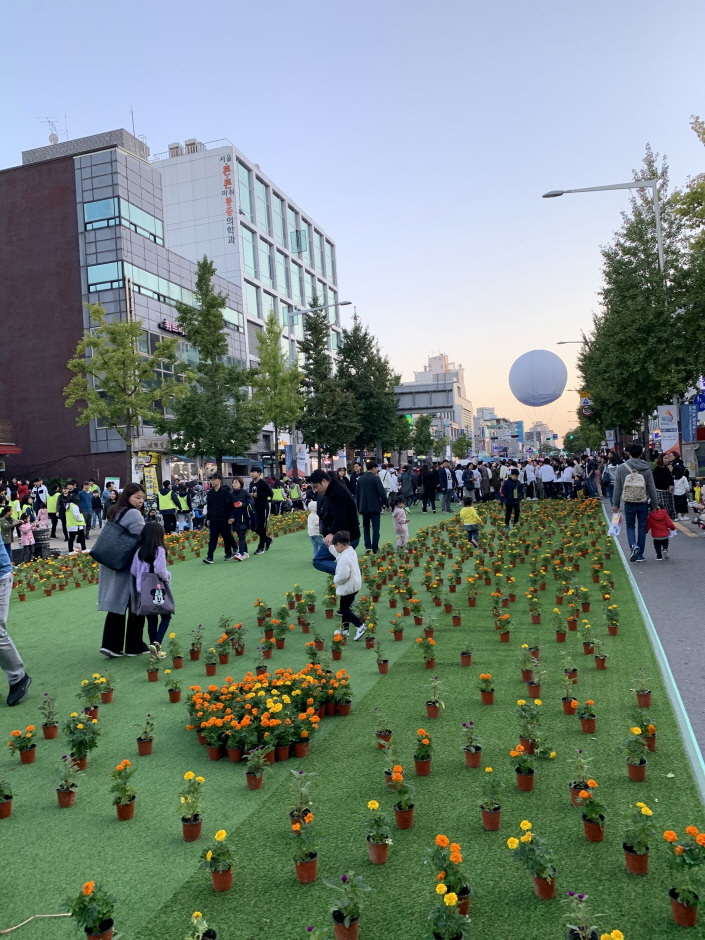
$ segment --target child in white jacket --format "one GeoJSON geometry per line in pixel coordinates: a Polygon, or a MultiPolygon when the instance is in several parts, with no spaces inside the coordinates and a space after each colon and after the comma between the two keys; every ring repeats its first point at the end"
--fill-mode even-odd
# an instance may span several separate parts
{"type": "Polygon", "coordinates": [[[349,533],[345,531],[337,531],[333,537],[333,542],[329,549],[336,559],[336,569],[334,577],[336,592],[340,599],[340,611],[342,622],[342,635],[349,636],[348,624],[352,623],[356,628],[355,640],[359,640],[364,635],[366,628],[364,624],[351,609],[357,593],[361,589],[362,579],[357,554],[352,547],[349,533]]]}
{"type": "Polygon", "coordinates": [[[317,501],[314,499],[308,503],[308,534],[312,544],[313,550],[314,559],[323,542],[323,538],[320,534],[319,521],[319,517],[317,513],[317,501]]]}

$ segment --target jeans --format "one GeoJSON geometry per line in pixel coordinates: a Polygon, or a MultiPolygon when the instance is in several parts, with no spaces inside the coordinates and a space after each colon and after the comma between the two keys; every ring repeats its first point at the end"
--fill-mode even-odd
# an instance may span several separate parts
{"type": "Polygon", "coordinates": [[[12,543],[3,543],[5,550],[11,564],[13,564],[12,543]]]}
{"type": "Polygon", "coordinates": [[[92,528],[102,528],[102,519],[101,512],[93,509],[92,514],[92,528]]]}
{"type": "Polygon", "coordinates": [[[585,480],[587,492],[589,497],[595,498],[597,496],[596,485],[594,477],[589,477],[585,480]]]}
{"type": "Polygon", "coordinates": [[[646,526],[649,509],[649,502],[637,503],[624,502],[624,509],[627,537],[630,547],[638,545],[640,557],[644,554],[646,538],[646,526]],[[635,522],[637,523],[638,531],[638,535],[635,534],[635,522]]]}
{"type": "Polygon", "coordinates": [[[371,550],[376,553],[379,547],[380,521],[381,516],[380,512],[362,512],[364,544],[366,550],[371,550]],[[370,524],[372,529],[372,536],[370,540],[370,524]]]}
{"type": "MultiPolygon", "coordinates": [[[[334,575],[336,568],[336,562],[328,547],[322,539],[321,545],[313,557],[313,567],[320,571],[330,575],[334,575]]],[[[355,539],[351,544],[354,549],[359,545],[359,539],[355,539]]]]}
{"type": "Polygon", "coordinates": [[[312,545],[313,551],[313,557],[315,558],[319,550],[323,544],[323,537],[319,535],[309,536],[312,545]]]}
{"type": "Polygon", "coordinates": [[[471,526],[465,527],[464,525],[464,529],[467,535],[468,541],[477,541],[479,530],[478,526],[471,526]]]}
{"type": "Polygon", "coordinates": [[[23,662],[12,640],[6,630],[6,626],[13,580],[13,575],[9,573],[0,579],[0,666],[6,674],[9,684],[13,685],[20,681],[25,675],[25,670],[23,662]]]}
{"type": "Polygon", "coordinates": [[[155,642],[161,643],[165,635],[173,614],[158,615],[154,614],[146,617],[148,628],[148,633],[150,644],[155,642]]]}
{"type": "Polygon", "coordinates": [[[614,489],[614,484],[610,482],[604,485],[603,486],[603,491],[608,501],[608,505],[610,506],[612,505],[612,501],[614,489]]]}

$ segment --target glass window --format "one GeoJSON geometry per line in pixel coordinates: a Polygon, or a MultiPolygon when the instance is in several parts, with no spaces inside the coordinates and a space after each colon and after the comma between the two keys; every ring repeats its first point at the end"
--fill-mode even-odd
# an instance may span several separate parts
{"type": "Polygon", "coordinates": [[[252,189],[252,174],[248,168],[238,161],[238,188],[240,208],[245,216],[250,222],[254,222],[253,200],[252,189]]]}
{"type": "Polygon", "coordinates": [[[276,301],[275,297],[267,292],[263,291],[262,294],[262,308],[263,318],[265,319],[269,316],[270,312],[274,314],[276,319],[276,301]]]}
{"type": "Polygon", "coordinates": [[[162,222],[143,210],[135,206],[121,198],[120,203],[121,222],[125,225],[140,234],[148,238],[163,246],[163,226],[162,222]]]}
{"type": "Polygon", "coordinates": [[[336,305],[329,307],[329,322],[335,325],[339,325],[338,317],[339,313],[339,308],[337,307],[337,294],[333,289],[329,288],[328,291],[328,303],[336,305]]]}
{"type": "Polygon", "coordinates": [[[316,231],[314,237],[315,261],[315,266],[317,271],[322,274],[325,274],[324,247],[324,237],[316,231]]]}
{"type": "Polygon", "coordinates": [[[244,292],[246,309],[249,316],[260,318],[261,320],[261,315],[259,295],[259,290],[256,286],[246,281],[244,281],[245,290],[244,292]]]}
{"type": "Polygon", "coordinates": [[[241,313],[230,308],[225,308],[222,312],[226,327],[229,327],[239,332],[244,332],[244,319],[241,313]]]}
{"type": "Polygon", "coordinates": [[[276,253],[277,277],[277,284],[279,293],[287,296],[291,296],[291,290],[289,272],[289,264],[288,257],[278,250],[276,253]]]}
{"type": "Polygon", "coordinates": [[[326,275],[329,282],[335,283],[335,280],[333,264],[333,245],[327,240],[325,240],[325,255],[326,275]]]}
{"type": "Polygon", "coordinates": [[[302,307],[304,302],[302,291],[301,266],[292,261],[291,264],[291,295],[297,307],[302,307]]]}
{"type": "Polygon", "coordinates": [[[256,250],[256,241],[254,233],[242,225],[241,229],[243,244],[243,261],[245,273],[253,278],[258,276],[256,250]]]}
{"type": "Polygon", "coordinates": [[[331,340],[331,348],[333,352],[337,351],[338,347],[339,335],[335,330],[331,330],[330,336],[331,340]]]}
{"type": "Polygon", "coordinates": [[[274,236],[277,243],[285,248],[288,244],[286,234],[287,229],[286,220],[286,210],[284,202],[276,193],[272,193],[272,209],[274,228],[274,236]]]}
{"type": "Polygon", "coordinates": [[[267,242],[260,238],[259,243],[260,271],[260,280],[272,288],[274,285],[273,273],[272,246],[267,242]]]}
{"type": "Polygon", "coordinates": [[[322,281],[318,280],[316,284],[316,289],[319,300],[320,306],[326,306],[328,302],[326,298],[326,288],[322,281]]]}
{"type": "Polygon", "coordinates": [[[289,233],[289,240],[290,250],[295,253],[298,253],[299,249],[298,238],[298,214],[291,206],[287,206],[287,218],[289,233]]]}
{"type": "Polygon", "coordinates": [[[281,324],[283,331],[288,331],[289,325],[289,319],[290,313],[293,309],[292,305],[287,304],[280,301],[279,307],[280,307],[281,324]]]}
{"type": "Polygon", "coordinates": [[[87,271],[88,291],[106,290],[116,287],[122,287],[124,283],[123,279],[122,262],[113,262],[88,266],[87,271]]]}
{"type": "Polygon", "coordinates": [[[86,229],[105,227],[109,224],[117,224],[117,219],[119,215],[117,196],[112,198],[86,203],[84,203],[84,221],[86,224],[86,229]]]}
{"type": "MultiPolygon", "coordinates": [[[[316,291],[316,285],[315,278],[309,271],[304,273],[305,293],[304,302],[307,307],[314,306],[313,302],[316,291]]],[[[319,304],[320,302],[320,298],[318,298],[319,304]]]]}
{"type": "Polygon", "coordinates": [[[262,181],[256,178],[255,183],[257,210],[257,219],[259,228],[267,234],[271,235],[270,215],[269,210],[269,187],[262,181]]]}
{"type": "Polygon", "coordinates": [[[299,233],[299,244],[300,252],[305,264],[312,267],[312,229],[310,224],[302,219],[301,229],[299,233]]]}

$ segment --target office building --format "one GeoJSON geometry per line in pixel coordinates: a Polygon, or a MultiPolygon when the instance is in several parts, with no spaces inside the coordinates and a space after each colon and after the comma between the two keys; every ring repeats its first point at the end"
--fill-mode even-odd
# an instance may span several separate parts
{"type": "Polygon", "coordinates": [[[464,433],[472,442],[473,434],[473,410],[472,403],[466,396],[463,366],[449,362],[448,355],[441,354],[429,357],[428,362],[421,371],[414,372],[414,381],[400,383],[395,389],[399,399],[412,415],[427,413],[432,415],[431,433],[438,439],[445,437],[452,441],[464,433]],[[414,411],[414,402],[420,410],[414,411]]]}

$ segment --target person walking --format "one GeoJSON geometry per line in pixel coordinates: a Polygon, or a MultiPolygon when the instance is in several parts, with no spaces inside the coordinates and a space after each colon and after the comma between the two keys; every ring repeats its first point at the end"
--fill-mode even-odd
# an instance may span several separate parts
{"type": "Polygon", "coordinates": [[[538,477],[541,481],[543,488],[544,498],[549,499],[554,495],[555,477],[555,473],[553,467],[550,462],[546,458],[539,468],[538,477]]]}
{"type": "Polygon", "coordinates": [[[273,540],[268,534],[267,529],[273,492],[271,487],[263,477],[260,469],[253,467],[250,472],[251,482],[248,490],[253,499],[257,518],[257,533],[259,537],[259,545],[254,554],[261,555],[271,547],[273,540]]]}
{"type": "Polygon", "coordinates": [[[394,532],[397,537],[397,549],[402,549],[406,548],[409,538],[408,525],[408,521],[405,509],[405,499],[401,496],[394,498],[393,509],[393,520],[394,532]]]}
{"type": "Polygon", "coordinates": [[[77,494],[78,505],[85,522],[85,539],[89,540],[93,511],[93,499],[91,487],[91,483],[87,480],[77,494]]]}
{"type": "Polygon", "coordinates": [[[478,540],[479,526],[482,525],[482,520],[473,504],[473,498],[467,495],[463,500],[463,506],[459,513],[463,529],[466,533],[468,539],[474,547],[478,547],[478,540]]]}
{"type": "Polygon", "coordinates": [[[91,521],[91,527],[102,529],[103,521],[102,519],[103,507],[102,499],[99,490],[93,489],[91,492],[91,512],[92,516],[91,521]]]}
{"type": "Polygon", "coordinates": [[[405,507],[408,511],[414,503],[416,491],[416,483],[413,470],[407,465],[403,465],[400,481],[400,491],[404,501],[405,507]]]}
{"type": "Polygon", "coordinates": [[[391,510],[391,499],[396,490],[395,479],[394,479],[389,465],[385,463],[379,473],[379,478],[386,495],[385,506],[382,511],[391,510]]]}
{"type": "Polygon", "coordinates": [[[36,478],[31,491],[32,500],[35,513],[37,513],[42,503],[46,505],[48,498],[48,490],[41,478],[36,478]]]}
{"type": "Polygon", "coordinates": [[[67,506],[71,500],[71,494],[73,491],[73,487],[68,483],[63,483],[61,489],[61,493],[58,500],[57,509],[58,518],[60,520],[65,541],[68,541],[68,534],[66,522],[66,510],[67,506]]]}
{"type": "Polygon", "coordinates": [[[446,458],[442,463],[438,471],[438,487],[442,497],[441,506],[441,512],[446,513],[451,513],[451,502],[454,498],[456,480],[453,471],[451,470],[449,461],[446,458]]]}
{"type": "MultiPolygon", "coordinates": [[[[129,566],[117,571],[100,564],[99,569],[98,610],[106,613],[100,653],[108,657],[114,658],[123,656],[123,646],[126,655],[133,657],[149,651],[143,640],[144,617],[134,614],[130,608],[133,586],[133,581],[129,566]],[[127,627],[124,621],[127,612],[127,627]]],[[[117,497],[115,503],[109,510],[108,519],[120,525],[132,536],[139,537],[144,526],[143,508],[145,493],[141,485],[129,482],[117,497]]]]}
{"type": "Polygon", "coordinates": [[[688,495],[691,490],[691,485],[689,479],[680,467],[677,465],[673,473],[674,482],[673,495],[677,520],[686,521],[689,519],[688,501],[688,495]]]}
{"type": "Polygon", "coordinates": [[[487,468],[482,461],[478,461],[477,469],[480,475],[480,489],[481,501],[484,502],[489,499],[490,491],[490,476],[487,468]]]}
{"type": "Polygon", "coordinates": [[[163,519],[164,528],[166,533],[170,534],[176,531],[177,523],[177,513],[183,510],[177,493],[175,492],[170,480],[164,480],[158,494],[158,507],[163,519]]]}
{"type": "Polygon", "coordinates": [[[18,529],[21,552],[20,558],[18,564],[24,564],[30,561],[33,555],[33,548],[35,541],[33,531],[33,525],[29,513],[27,513],[21,519],[18,525],[18,529]]]}
{"type": "Polygon", "coordinates": [[[365,554],[378,552],[379,542],[381,513],[386,505],[388,497],[380,479],[377,464],[373,461],[368,461],[366,465],[368,471],[359,478],[356,489],[356,502],[357,510],[362,517],[365,554]]]}
{"type": "Polygon", "coordinates": [[[76,540],[83,551],[86,549],[85,531],[86,521],[79,502],[81,491],[73,491],[66,506],[66,523],[68,534],[68,553],[73,552],[76,540]]]}
{"type": "Polygon", "coordinates": [[[4,552],[0,552],[0,666],[5,673],[9,686],[7,705],[13,707],[19,704],[24,699],[33,679],[26,673],[24,663],[15,645],[7,631],[7,621],[9,610],[13,578],[11,561],[4,552]]]}
{"type": "Polygon", "coordinates": [[[111,495],[114,491],[114,485],[112,481],[107,481],[105,487],[101,495],[101,499],[103,508],[103,520],[107,519],[108,512],[111,507],[111,495]]]}
{"type": "Polygon", "coordinates": [[[519,472],[518,468],[512,468],[507,477],[501,486],[501,494],[505,507],[505,529],[508,531],[510,527],[510,518],[513,514],[513,522],[514,528],[519,524],[521,501],[524,495],[524,489],[523,485],[519,480],[519,472]]]}
{"type": "Polygon", "coordinates": [[[328,574],[335,574],[335,563],[331,557],[330,547],[335,533],[342,531],[348,532],[352,547],[356,547],[361,537],[356,504],[348,490],[344,485],[321,469],[315,469],[308,479],[317,498],[320,534],[323,538],[323,544],[313,559],[313,567],[328,574]]]}
{"type": "Polygon", "coordinates": [[[357,593],[362,585],[362,581],[358,558],[354,549],[351,544],[351,535],[346,531],[338,531],[330,536],[332,543],[328,551],[335,556],[334,584],[340,603],[340,613],[342,621],[342,635],[347,637],[349,633],[348,626],[351,622],[356,628],[355,641],[359,640],[365,633],[366,628],[363,622],[351,609],[357,593]]]}
{"type": "MultiPolygon", "coordinates": [[[[133,609],[138,613],[140,608],[143,577],[149,573],[154,573],[167,584],[171,584],[171,574],[168,570],[165,543],[165,530],[161,524],[153,522],[146,522],[141,532],[139,547],[134,556],[131,566],[131,573],[135,580],[135,592],[133,598],[133,609]]],[[[150,614],[146,615],[149,641],[159,651],[173,614],[150,614]]]]}
{"type": "Polygon", "coordinates": [[[12,515],[12,509],[8,506],[4,506],[0,511],[0,532],[2,539],[3,546],[11,564],[13,563],[12,552],[12,544],[14,536],[15,524],[12,515]]]}
{"type": "Polygon", "coordinates": [[[649,463],[642,459],[643,447],[637,443],[633,443],[627,449],[630,456],[616,471],[612,507],[616,514],[623,499],[627,537],[631,549],[630,562],[645,562],[644,553],[646,537],[646,530],[649,508],[658,509],[658,497],[649,463]]]}
{"type": "Polygon", "coordinates": [[[421,469],[422,507],[422,512],[427,513],[427,505],[431,505],[432,512],[436,514],[436,504],[437,476],[434,475],[434,471],[424,464],[421,469]]]}
{"type": "Polygon", "coordinates": [[[359,461],[355,461],[353,465],[353,470],[349,477],[350,481],[350,490],[353,496],[355,496],[357,484],[363,473],[363,466],[359,461]]]}
{"type": "Polygon", "coordinates": [[[323,539],[320,533],[319,522],[319,517],[317,511],[317,501],[313,499],[309,501],[307,509],[308,510],[307,527],[308,534],[312,545],[313,553],[314,558],[323,545],[323,539]]]}
{"type": "Polygon", "coordinates": [[[206,497],[206,524],[209,529],[209,543],[206,558],[202,560],[204,564],[214,564],[214,554],[218,544],[219,537],[223,538],[225,561],[229,561],[233,557],[234,547],[231,529],[234,520],[232,500],[232,494],[228,487],[223,485],[221,475],[216,473],[210,476],[211,484],[206,497]]]}
{"type": "Polygon", "coordinates": [[[666,456],[660,452],[656,460],[656,464],[652,471],[654,482],[657,492],[659,506],[665,509],[672,520],[676,515],[674,496],[674,479],[671,469],[666,460],[666,456]]]}
{"type": "Polygon", "coordinates": [[[649,513],[647,518],[646,531],[651,533],[657,561],[669,560],[669,535],[670,531],[676,531],[675,525],[669,516],[667,510],[661,506],[649,513]]]}
{"type": "Polygon", "coordinates": [[[236,541],[233,559],[237,561],[245,560],[250,557],[247,548],[247,534],[249,530],[256,532],[257,528],[257,516],[253,499],[244,485],[243,477],[235,476],[232,482],[232,511],[233,523],[232,528],[233,536],[236,541]]]}

